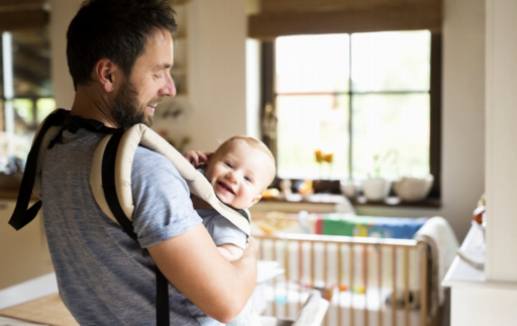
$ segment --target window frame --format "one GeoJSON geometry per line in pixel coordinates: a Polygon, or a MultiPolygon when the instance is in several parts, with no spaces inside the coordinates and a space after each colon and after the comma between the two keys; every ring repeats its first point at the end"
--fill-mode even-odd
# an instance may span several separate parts
{"type": "MultiPolygon", "coordinates": [[[[433,186],[429,194],[428,199],[437,200],[441,198],[441,120],[442,100],[442,36],[441,32],[431,31],[430,76],[430,87],[429,91],[430,105],[429,165],[429,170],[434,178],[433,186]]],[[[266,105],[275,103],[274,78],[275,74],[274,49],[274,39],[261,42],[261,94],[260,98],[261,110],[261,117],[264,116],[264,109],[266,105]]]]}

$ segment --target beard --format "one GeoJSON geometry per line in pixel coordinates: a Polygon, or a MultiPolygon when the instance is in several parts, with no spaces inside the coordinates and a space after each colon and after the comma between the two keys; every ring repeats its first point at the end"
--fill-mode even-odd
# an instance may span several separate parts
{"type": "Polygon", "coordinates": [[[143,104],[142,107],[138,107],[138,94],[135,88],[131,82],[126,81],[121,87],[114,100],[112,115],[119,128],[126,129],[138,123],[143,123],[149,126],[152,124],[152,117],[150,116],[146,117],[143,104]]]}

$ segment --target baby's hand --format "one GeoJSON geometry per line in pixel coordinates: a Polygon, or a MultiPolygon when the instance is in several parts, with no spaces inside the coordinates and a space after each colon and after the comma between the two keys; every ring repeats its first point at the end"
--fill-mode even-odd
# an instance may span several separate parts
{"type": "Polygon", "coordinates": [[[198,167],[202,165],[207,164],[206,163],[208,159],[208,154],[200,151],[194,150],[188,150],[184,155],[194,167],[198,167]]]}

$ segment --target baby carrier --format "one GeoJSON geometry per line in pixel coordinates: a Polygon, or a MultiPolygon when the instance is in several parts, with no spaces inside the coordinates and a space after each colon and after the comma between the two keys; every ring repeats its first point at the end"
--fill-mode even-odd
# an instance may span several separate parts
{"type": "MultiPolygon", "coordinates": [[[[59,142],[63,131],[68,130],[74,132],[80,128],[84,128],[94,132],[106,134],[99,143],[94,153],[92,167],[90,173],[90,186],[96,202],[101,210],[111,219],[120,225],[128,235],[136,241],[136,235],[132,226],[132,216],[134,208],[131,187],[131,169],[135,152],[138,146],[143,146],[164,155],[177,169],[188,185],[191,193],[207,203],[220,214],[249,236],[250,232],[250,222],[249,213],[244,210],[236,210],[219,201],[207,179],[197,170],[171,145],[155,132],[143,124],[136,124],[126,130],[122,129],[108,128],[98,121],[85,119],[74,116],[64,109],[58,109],[49,115],[45,120],[36,135],[28,155],[25,169],[20,188],[15,209],[8,223],[17,230],[21,229],[35,218],[42,204],[40,199],[29,208],[30,201],[33,196],[39,199],[40,168],[39,164],[42,156],[42,152],[59,142]]],[[[157,325],[169,325],[168,282],[156,266],[156,315],[157,325]]]]}

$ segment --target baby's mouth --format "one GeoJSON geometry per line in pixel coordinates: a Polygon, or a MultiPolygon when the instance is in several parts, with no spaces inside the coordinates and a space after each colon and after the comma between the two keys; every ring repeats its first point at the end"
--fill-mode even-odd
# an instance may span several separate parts
{"type": "Polygon", "coordinates": [[[221,181],[218,181],[217,183],[218,185],[232,194],[235,195],[235,191],[227,184],[221,181]]]}

